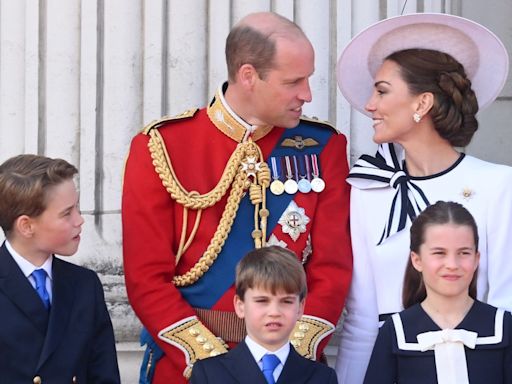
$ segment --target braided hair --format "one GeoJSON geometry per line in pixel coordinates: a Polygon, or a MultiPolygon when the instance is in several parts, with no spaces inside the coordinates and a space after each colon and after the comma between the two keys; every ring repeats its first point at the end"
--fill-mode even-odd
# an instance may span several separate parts
{"type": "Polygon", "coordinates": [[[475,115],[478,111],[478,103],[474,91],[462,65],[450,55],[436,50],[420,49],[407,49],[392,53],[386,59],[397,63],[400,68],[401,76],[408,85],[409,91],[415,95],[430,91],[434,96],[434,103],[429,113],[437,132],[453,146],[458,147],[463,147],[469,144],[478,127],[478,122],[475,115]]]}

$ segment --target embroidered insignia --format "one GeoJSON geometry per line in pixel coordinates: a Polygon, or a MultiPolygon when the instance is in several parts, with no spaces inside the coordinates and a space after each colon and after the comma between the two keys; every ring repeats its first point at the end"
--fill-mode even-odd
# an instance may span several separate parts
{"type": "Polygon", "coordinates": [[[306,226],[310,221],[309,217],[305,216],[305,209],[300,207],[292,200],[285,211],[281,217],[278,222],[282,227],[283,233],[289,234],[293,241],[297,241],[301,233],[306,232],[306,226]]]}
{"type": "Polygon", "coordinates": [[[320,144],[315,139],[311,138],[305,138],[304,140],[302,136],[296,136],[293,138],[286,138],[281,142],[280,146],[283,147],[294,147],[300,150],[304,148],[305,147],[317,146],[320,144]]]}
{"type": "Polygon", "coordinates": [[[462,190],[461,195],[465,200],[469,200],[475,195],[475,191],[474,191],[468,187],[466,187],[462,190]]]}
{"type": "Polygon", "coordinates": [[[267,242],[266,241],[266,246],[279,246],[283,248],[287,248],[287,243],[279,239],[274,235],[276,234],[272,234],[269,238],[267,242]]]}
{"type": "Polygon", "coordinates": [[[261,167],[261,162],[256,162],[256,157],[252,156],[247,156],[244,161],[246,162],[242,161],[242,170],[246,172],[248,176],[251,176],[256,177],[256,172],[259,172],[261,167]]]}

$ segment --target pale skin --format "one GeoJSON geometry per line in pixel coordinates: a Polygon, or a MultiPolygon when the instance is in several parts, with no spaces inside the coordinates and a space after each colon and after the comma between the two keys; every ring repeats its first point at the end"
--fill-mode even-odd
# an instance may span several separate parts
{"type": "Polygon", "coordinates": [[[432,108],[434,101],[433,93],[427,92],[416,95],[411,94],[400,73],[400,67],[395,62],[386,60],[380,68],[375,77],[374,90],[365,107],[367,111],[371,113],[374,124],[374,141],[379,144],[387,142],[394,142],[400,144],[404,149],[408,173],[412,176],[429,176],[446,170],[459,158],[459,154],[450,143],[438,134],[428,113],[432,108]],[[416,112],[422,119],[417,124],[412,118],[416,112]]]}
{"type": "Polygon", "coordinates": [[[414,267],[417,271],[421,272],[427,294],[426,298],[421,304],[424,310],[441,329],[453,329],[462,321],[472,305],[474,301],[469,295],[469,287],[474,274],[478,266],[480,254],[475,247],[473,229],[468,226],[450,223],[431,225],[426,227],[424,236],[425,242],[420,246],[419,253],[411,252],[411,260],[414,267]]]}
{"type": "Polygon", "coordinates": [[[237,72],[234,81],[230,81],[225,96],[226,100],[235,113],[248,123],[255,126],[278,126],[286,128],[293,128],[298,125],[304,104],[310,102],[312,98],[309,80],[314,71],[314,51],[312,45],[300,30],[293,28],[271,13],[258,13],[252,14],[241,20],[240,24],[250,26],[264,33],[271,33],[276,45],[276,50],[273,68],[262,79],[252,64],[243,64],[237,72]]]}
{"type": "Polygon", "coordinates": [[[281,291],[274,294],[262,288],[249,288],[242,299],[236,294],[234,300],[234,305],[235,311],[238,317],[245,320],[247,334],[255,341],[269,351],[276,351],[288,342],[291,333],[297,321],[303,314],[305,301],[300,299],[298,294],[291,294],[281,291]]]}
{"type": "Polygon", "coordinates": [[[80,240],[81,227],[84,222],[79,209],[79,195],[73,180],[70,179],[48,189],[46,209],[37,217],[22,215],[17,218],[8,239],[13,248],[33,265],[40,267],[53,254],[58,254],[62,256],[69,256],[76,253],[80,240]]]}

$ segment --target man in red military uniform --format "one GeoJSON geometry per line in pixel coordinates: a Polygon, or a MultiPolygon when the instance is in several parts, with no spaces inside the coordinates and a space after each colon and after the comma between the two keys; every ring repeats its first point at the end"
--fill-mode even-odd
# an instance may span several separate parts
{"type": "Polygon", "coordinates": [[[122,206],[124,265],[128,297],[135,312],[145,327],[144,340],[149,343],[141,372],[142,380],[155,383],[185,383],[195,360],[225,352],[244,337],[244,325],[235,315],[233,306],[235,266],[239,259],[251,249],[271,244],[286,247],[295,252],[304,265],[309,291],[304,314],[289,338],[292,344],[302,355],[315,359],[319,357],[341,313],[351,278],[352,262],[348,225],[349,189],[345,181],[348,172],[345,137],[324,123],[301,118],[303,104],[311,100],[309,78],[314,70],[314,54],[312,45],[297,25],[274,13],[257,13],[246,16],[230,32],[226,45],[229,80],[220,88],[206,109],[188,111],[178,116],[153,122],[133,139],[126,165],[122,206]]]}

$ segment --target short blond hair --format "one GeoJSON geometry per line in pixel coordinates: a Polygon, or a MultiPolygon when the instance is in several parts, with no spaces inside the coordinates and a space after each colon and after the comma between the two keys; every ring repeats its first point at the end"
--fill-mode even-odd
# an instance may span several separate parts
{"type": "Polygon", "coordinates": [[[253,250],[243,257],[238,264],[236,270],[236,280],[235,284],[236,294],[243,302],[245,293],[247,289],[256,288],[262,288],[274,294],[278,292],[283,291],[289,294],[297,294],[301,301],[306,297],[307,291],[306,275],[303,267],[294,252],[276,245],[253,250]]]}

